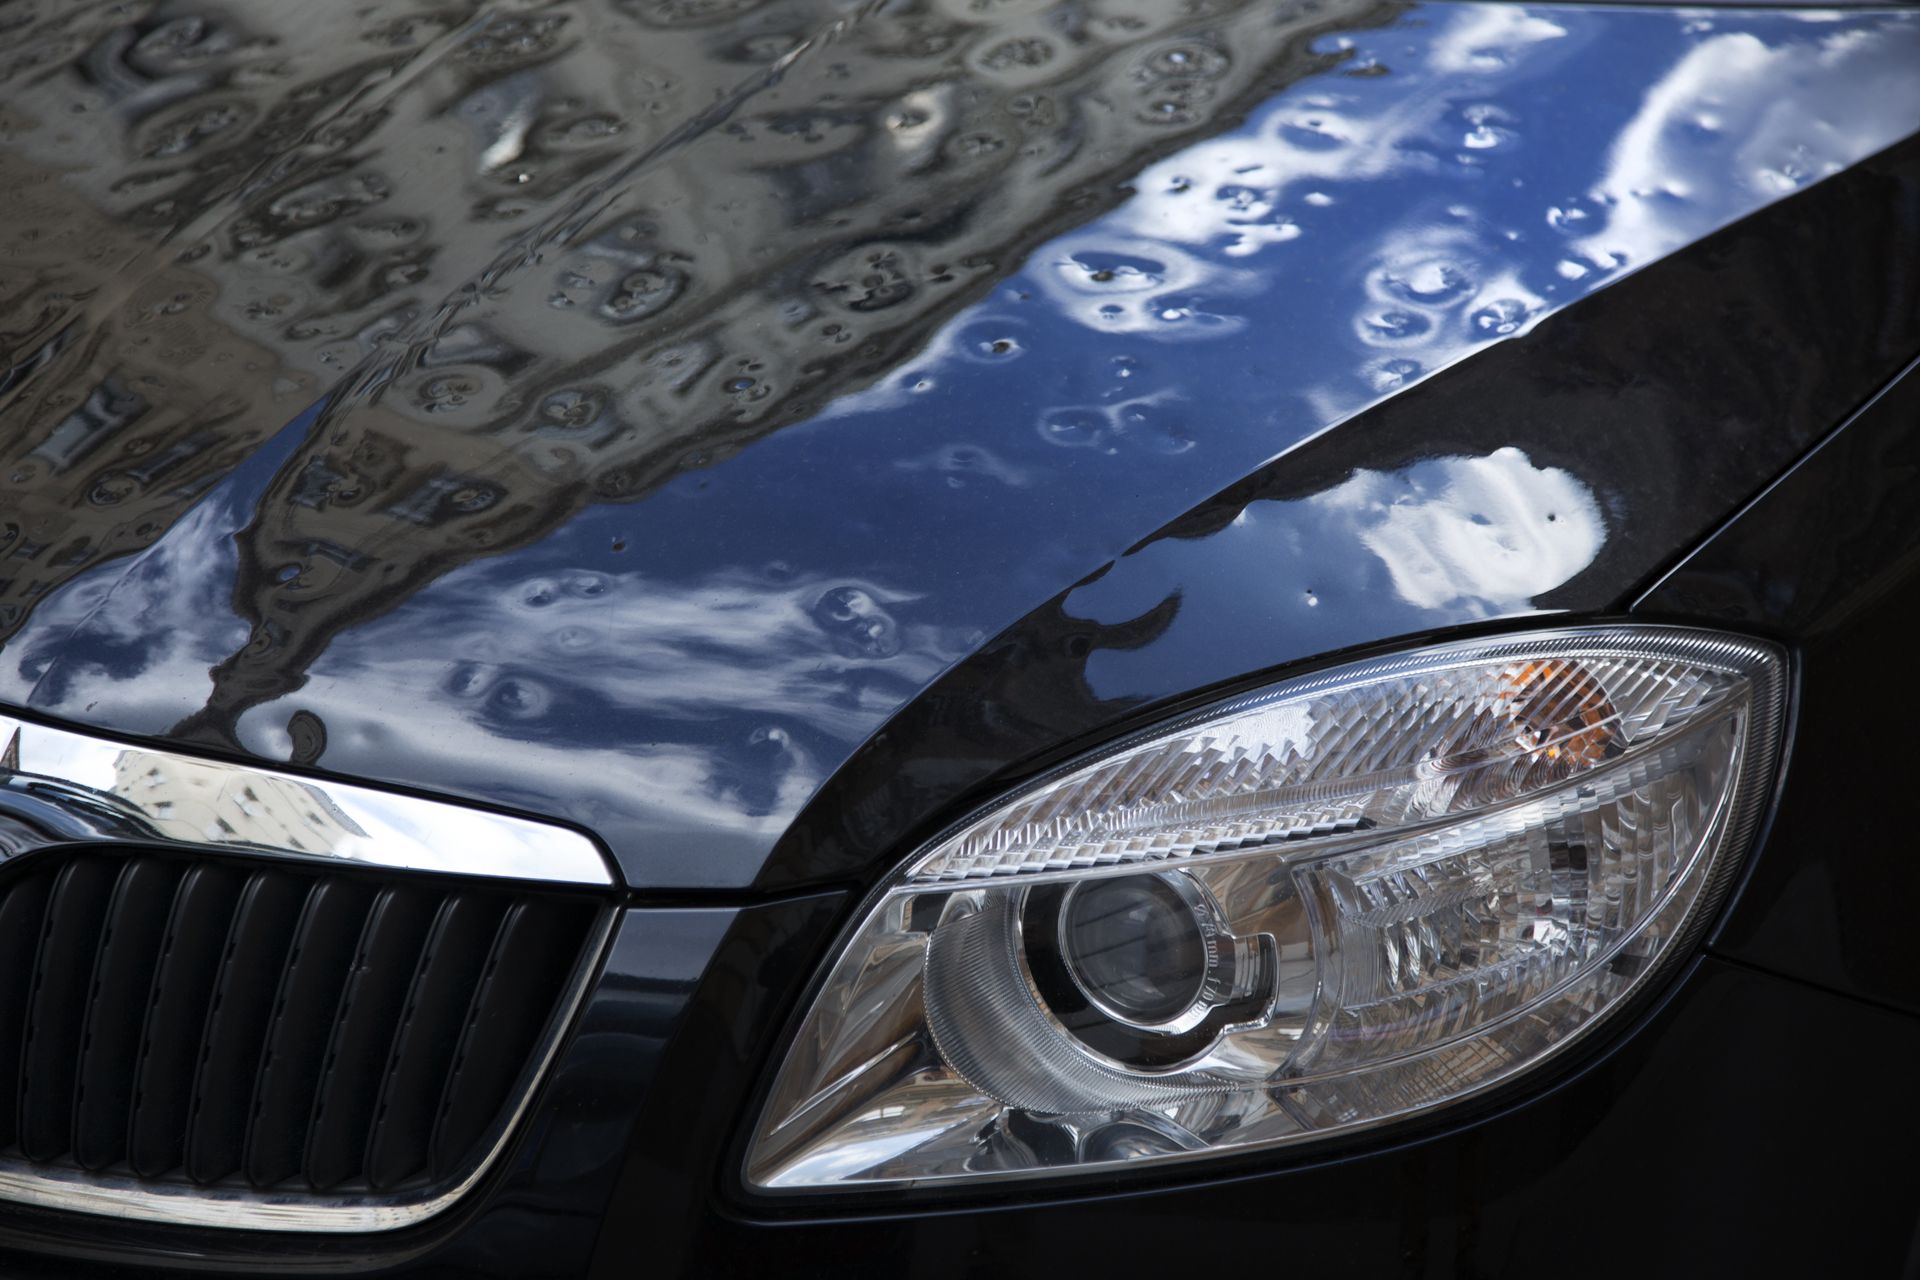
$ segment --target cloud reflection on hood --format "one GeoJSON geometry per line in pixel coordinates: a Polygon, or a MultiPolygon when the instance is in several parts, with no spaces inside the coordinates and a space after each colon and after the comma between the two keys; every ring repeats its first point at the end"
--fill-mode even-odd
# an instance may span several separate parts
{"type": "Polygon", "coordinates": [[[1861,158],[1873,133],[1861,131],[1861,120],[1920,122],[1920,79],[1911,45],[1875,41],[1859,28],[1825,30],[1811,21],[1796,41],[1768,41],[1749,31],[1712,32],[1717,15],[1701,10],[1688,18],[1699,39],[1645,95],[1636,116],[1621,130],[1608,153],[1605,174],[1586,197],[1555,208],[1555,225],[1577,234],[1575,265],[1603,268],[1643,265],[1724,222],[1728,204],[1777,198],[1839,171],[1861,158]],[[1816,80],[1828,86],[1814,110],[1783,88],[1816,80]],[[1718,155],[1722,165],[1702,171],[1702,158],[1718,155]]]}
{"type": "MultiPolygon", "coordinates": [[[[495,798],[510,804],[566,786],[583,795],[573,819],[669,839],[697,831],[702,841],[765,840],[776,834],[852,741],[979,639],[918,617],[916,597],[869,580],[822,580],[775,565],[758,572],[726,571],[695,582],[673,582],[641,573],[564,572],[513,578],[485,562],[455,572],[417,599],[417,607],[358,629],[335,644],[323,675],[302,690],[301,704],[327,723],[330,750],[405,749],[420,777],[471,787],[477,777],[495,798]],[[466,724],[478,733],[420,733],[421,721],[466,724]],[[395,722],[390,709],[403,701],[414,711],[411,722],[395,722]],[[618,745],[582,749],[583,736],[618,745]]],[[[260,755],[284,757],[291,744],[283,718],[264,708],[242,717],[241,740],[260,755]]]]}
{"type": "Polygon", "coordinates": [[[1311,501],[1329,521],[1351,521],[1360,542],[1386,565],[1396,595],[1416,608],[1439,610],[1450,606],[1509,613],[1568,581],[1595,558],[1605,537],[1601,514],[1590,490],[1564,469],[1534,467],[1520,450],[1508,447],[1481,458],[1439,458],[1397,474],[1363,471],[1341,486],[1311,501]]]}
{"type": "Polygon", "coordinates": [[[1483,456],[1444,456],[1390,471],[1363,469],[1320,493],[1293,500],[1254,500],[1222,527],[1200,538],[1164,537],[1123,558],[1106,574],[1066,596],[1067,615],[1109,624],[1145,614],[1172,598],[1180,603],[1172,623],[1150,650],[1106,649],[1089,655],[1086,679],[1102,699],[1126,698],[1157,688],[1166,665],[1220,674],[1259,669],[1282,631],[1286,647],[1297,653],[1338,646],[1348,619],[1361,605],[1386,635],[1522,613],[1591,564],[1605,543],[1605,520],[1591,489],[1565,469],[1535,466],[1521,449],[1507,447],[1483,456]]]}

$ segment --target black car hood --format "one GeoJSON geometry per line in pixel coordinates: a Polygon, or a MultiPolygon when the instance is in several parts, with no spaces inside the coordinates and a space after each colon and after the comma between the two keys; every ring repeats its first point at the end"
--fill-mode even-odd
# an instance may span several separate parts
{"type": "Polygon", "coordinates": [[[1609,607],[1792,458],[1915,348],[1915,318],[1895,305],[1918,239],[1912,148],[1884,152],[1920,123],[1920,22],[1911,16],[1336,3],[1177,6],[584,0],[505,12],[386,0],[341,26],[298,3],[79,6],[0,17],[0,700],[47,717],[514,807],[596,831],[638,887],[722,888],[857,875],[995,779],[1154,705],[1318,654],[1508,616],[1609,607]]]}

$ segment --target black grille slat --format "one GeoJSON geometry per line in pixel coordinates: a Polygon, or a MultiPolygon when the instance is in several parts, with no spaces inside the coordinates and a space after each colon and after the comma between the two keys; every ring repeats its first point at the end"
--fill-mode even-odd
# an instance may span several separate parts
{"type": "Polygon", "coordinates": [[[126,1154],[135,1079],[127,1064],[137,1061],[146,1009],[150,1002],[155,965],[166,931],[166,915],[152,908],[156,900],[171,901],[180,877],[179,865],[153,858],[126,861],[116,879],[95,962],[79,1064],[79,1090],[75,1101],[72,1144],[75,1162],[87,1170],[101,1170],[122,1160],[126,1154]]]}
{"type": "Polygon", "coordinates": [[[332,877],[317,884],[308,897],[287,960],[263,1054],[246,1150],[245,1171],[249,1181],[258,1188],[272,1187],[300,1170],[326,1047],[355,955],[373,889],[365,884],[332,877]]]}
{"type": "Polygon", "coordinates": [[[503,914],[499,901],[462,894],[447,898],[440,909],[422,953],[396,1037],[368,1142],[367,1175],[370,1186],[382,1191],[402,1184],[424,1172],[440,1096],[458,1046],[460,1033],[503,914]]]}
{"type": "Polygon", "coordinates": [[[445,1090],[430,1148],[429,1167],[435,1179],[447,1176],[485,1135],[526,1064],[552,1011],[550,992],[562,985],[577,960],[584,919],[573,929],[557,927],[531,904],[521,901],[511,907],[501,925],[472,1004],[445,1090]]]}
{"type": "Polygon", "coordinates": [[[152,1186],[172,1197],[268,1194],[278,1203],[358,1205],[383,1194],[402,1204],[457,1184],[486,1160],[492,1138],[516,1115],[565,1011],[591,940],[603,937],[609,906],[578,890],[459,879],[352,864],[199,853],[174,847],[91,847],[42,850],[0,863],[0,1172],[152,1186]]]}
{"type": "Polygon", "coordinates": [[[336,1021],[310,1126],[305,1172],[310,1186],[323,1192],[347,1181],[364,1167],[368,1137],[396,1033],[408,994],[408,983],[390,979],[393,974],[414,974],[439,902],[406,887],[384,890],[370,911],[336,1021]]]}
{"type": "Polygon", "coordinates": [[[71,1139],[77,1063],[98,943],[118,869],[112,862],[76,860],[61,868],[46,907],[34,969],[18,1090],[18,1143],[30,1160],[50,1160],[67,1153],[71,1139]]]}
{"type": "Polygon", "coordinates": [[[263,871],[252,876],[244,886],[222,960],[222,976],[210,1011],[195,1086],[194,1104],[187,1137],[185,1167],[192,1181],[209,1184],[234,1172],[241,1164],[256,1071],[294,928],[309,884],[263,871]]]}
{"type": "Polygon", "coordinates": [[[135,1174],[155,1179],[177,1168],[184,1162],[186,1134],[202,1040],[242,882],[238,872],[202,863],[187,870],[171,904],[143,1031],[133,1111],[129,1127],[128,1160],[135,1174]]]}
{"type": "Polygon", "coordinates": [[[53,877],[45,874],[31,876],[12,884],[0,900],[0,1148],[14,1143],[18,1135],[18,1109],[12,1102],[18,1097],[22,1055],[19,1049],[24,1042],[37,953],[53,877]]]}

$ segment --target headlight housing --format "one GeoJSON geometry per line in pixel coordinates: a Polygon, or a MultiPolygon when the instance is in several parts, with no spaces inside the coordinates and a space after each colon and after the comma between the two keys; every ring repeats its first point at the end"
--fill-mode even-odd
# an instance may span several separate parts
{"type": "Polygon", "coordinates": [[[1485,1089],[1549,1058],[1683,953],[1732,880],[1764,805],[1782,736],[1785,656],[1765,643],[1690,629],[1615,625],[1452,644],[1314,674],[1244,695],[1119,742],[1022,788],[921,848],[874,898],[830,965],[780,1071],[748,1153],[748,1181],[765,1189],[832,1188],[1017,1176],[1292,1143],[1428,1110],[1485,1089]]]}

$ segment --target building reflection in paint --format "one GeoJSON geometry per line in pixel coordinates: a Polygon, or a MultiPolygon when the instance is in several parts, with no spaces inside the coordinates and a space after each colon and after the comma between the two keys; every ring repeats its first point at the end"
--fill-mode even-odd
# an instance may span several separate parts
{"type": "MultiPolygon", "coordinates": [[[[1227,5],[1176,15],[1164,4],[875,7],[575,3],[515,14],[382,5],[354,40],[334,40],[309,5],[78,7],[8,32],[0,160],[13,196],[0,211],[0,634],[0,698],[64,716],[284,759],[300,714],[326,725],[326,767],[517,803],[698,860],[729,839],[760,848],[853,748],[955,661],[1104,565],[1117,567],[1077,599],[1135,644],[1145,617],[1169,644],[1183,635],[1165,575],[1142,575],[1126,600],[1124,551],[1273,458],[1670,251],[1910,131],[1920,24],[1898,14],[1680,13],[1493,5],[1227,5]],[[1766,100],[1740,87],[1758,57],[1795,75],[1766,100]]],[[[1378,607],[1377,633],[1537,605],[1527,588],[1577,562],[1603,525],[1540,529],[1486,500],[1518,551],[1473,564],[1476,530],[1450,520],[1464,486],[1597,505],[1604,437],[1534,454],[1449,449],[1440,423],[1424,456],[1328,482],[1353,507],[1255,505],[1245,529],[1312,513],[1345,550],[1296,583],[1271,549],[1245,557],[1255,599],[1286,602],[1298,653],[1333,605],[1378,607]],[[1400,511],[1386,488],[1408,482],[1433,499],[1400,511]]],[[[1253,627],[1203,665],[1208,680],[1267,665],[1253,627]]],[[[1096,646],[1088,676],[1099,688],[1131,688],[1120,645],[1096,646]]]]}

